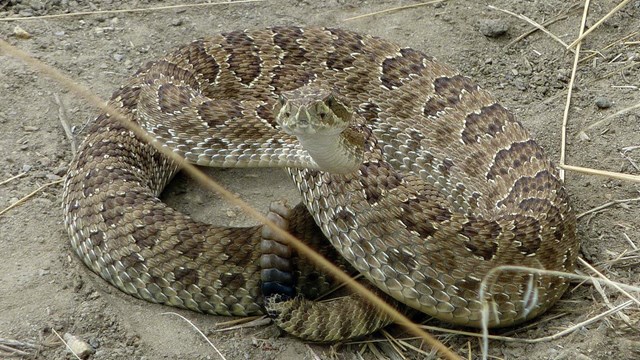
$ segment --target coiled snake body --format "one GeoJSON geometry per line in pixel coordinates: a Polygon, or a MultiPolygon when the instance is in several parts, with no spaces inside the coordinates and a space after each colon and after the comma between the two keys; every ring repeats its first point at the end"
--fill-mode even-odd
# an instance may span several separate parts
{"type": "MultiPolygon", "coordinates": [[[[510,264],[572,272],[578,249],[575,233],[575,219],[556,169],[511,113],[470,80],[420,52],[376,38],[342,30],[284,27],[261,30],[232,32],[193,42],[147,65],[114,94],[110,102],[164,144],[195,164],[226,167],[285,166],[297,185],[306,208],[297,206],[290,215],[288,229],[303,240],[322,241],[318,227],[341,256],[376,287],[399,302],[448,322],[469,326],[480,326],[479,283],[491,268],[510,264]],[[319,136],[311,141],[304,137],[310,123],[324,120],[326,113],[348,121],[336,132],[334,122],[324,122],[319,136]],[[304,107],[302,133],[283,125],[295,105],[304,107]]],[[[156,197],[176,172],[176,166],[104,113],[95,120],[69,170],[64,186],[63,204],[65,223],[74,249],[87,266],[121,290],[147,300],[215,314],[248,315],[263,313],[260,272],[261,227],[229,228],[202,224],[166,206],[156,197]]],[[[512,272],[497,275],[488,289],[489,326],[506,326],[527,320],[547,310],[562,294],[569,283],[561,278],[512,272]]],[[[389,320],[374,321],[363,301],[347,301],[338,306],[291,301],[292,307],[279,307],[280,324],[296,335],[317,340],[330,340],[368,333],[389,320]]],[[[305,269],[298,277],[304,288],[305,269]]]]}

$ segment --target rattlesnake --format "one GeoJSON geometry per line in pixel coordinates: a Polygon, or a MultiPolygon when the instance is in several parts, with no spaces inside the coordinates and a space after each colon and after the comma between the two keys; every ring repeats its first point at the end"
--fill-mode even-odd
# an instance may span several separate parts
{"type": "MultiPolygon", "coordinates": [[[[495,266],[514,264],[549,270],[572,271],[578,250],[574,216],[556,169],[512,114],[472,81],[421,52],[373,37],[339,29],[279,27],[261,30],[237,31],[197,40],[140,69],[128,83],[115,92],[110,102],[162,143],[195,164],[226,167],[285,166],[299,189],[304,205],[283,214],[284,224],[294,235],[311,242],[336,259],[323,244],[323,233],[340,255],[367,280],[395,300],[445,321],[466,326],[481,325],[480,280],[495,266]],[[286,118],[293,105],[315,110],[308,122],[320,120],[319,108],[351,120],[343,132],[313,141],[357,147],[347,155],[358,159],[350,165],[324,156],[321,148],[286,133],[276,121],[276,114],[286,118]],[[300,106],[282,100],[297,92],[308,95],[300,106]]],[[[88,267],[121,290],[147,300],[215,314],[250,315],[264,313],[260,274],[260,245],[273,240],[262,239],[261,227],[239,228],[216,227],[198,222],[164,205],[157,197],[178,168],[107,114],[101,114],[92,124],[65,179],[63,201],[65,225],[70,235],[72,247],[88,267]]],[[[273,306],[283,327],[297,335],[316,340],[332,340],[366,333],[389,322],[359,299],[315,305],[296,299],[273,306]]],[[[505,326],[525,321],[545,311],[561,296],[569,283],[561,278],[520,273],[501,273],[489,287],[489,326],[505,326]]],[[[324,279],[297,260],[299,293],[316,293],[326,287],[324,279]]]]}

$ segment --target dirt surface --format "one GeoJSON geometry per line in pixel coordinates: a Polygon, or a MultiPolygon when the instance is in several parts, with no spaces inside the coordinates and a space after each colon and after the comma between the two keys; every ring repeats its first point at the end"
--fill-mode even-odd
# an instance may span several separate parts
{"type": "MultiPolygon", "coordinates": [[[[549,36],[539,31],[511,45],[512,41],[533,27],[522,20],[488,8],[485,2],[451,1],[349,21],[343,19],[412,2],[380,1],[275,1],[257,3],[0,22],[0,33],[4,39],[53,66],[105,99],[141,64],[195,38],[220,31],[290,24],[341,27],[379,36],[429,53],[461,70],[491,91],[518,116],[555,160],[559,161],[561,124],[573,55],[549,36]],[[31,36],[27,39],[15,35],[17,25],[31,36]]],[[[215,359],[220,358],[184,320],[164,313],[172,310],[188,318],[205,333],[227,359],[311,359],[315,358],[368,359],[383,356],[399,358],[385,341],[373,346],[358,344],[337,346],[309,345],[290,337],[279,337],[273,325],[226,332],[215,332],[217,323],[230,320],[148,303],[119,292],[87,269],[72,252],[63,226],[60,204],[61,184],[48,186],[21,205],[0,216],[0,338],[38,345],[38,349],[18,347],[35,359],[72,359],[53,332],[74,334],[95,349],[92,359],[215,359]]],[[[566,162],[570,164],[638,175],[640,149],[624,149],[640,145],[640,113],[637,109],[607,120],[580,135],[580,130],[636,103],[640,97],[640,2],[633,0],[590,35],[582,47],[582,57],[593,56],[580,64],[568,129],[566,162]],[[618,40],[636,31],[626,42],[618,40]]],[[[61,179],[72,156],[71,147],[61,125],[55,95],[59,96],[80,141],[84,124],[96,115],[96,110],[52,80],[7,55],[0,52],[0,157],[4,159],[0,172],[0,182],[21,173],[26,175],[0,185],[0,210],[45,184],[61,179]]],[[[626,309],[553,340],[537,343],[490,341],[490,356],[504,359],[640,359],[637,304],[626,309]]],[[[640,246],[640,224],[637,201],[611,207],[579,219],[578,233],[582,243],[582,257],[613,280],[640,286],[636,246],[640,246]]],[[[628,300],[616,290],[577,283],[549,313],[525,327],[496,331],[524,338],[537,338],[554,334],[628,300]]],[[[296,198],[293,187],[281,170],[213,171],[213,176],[263,210],[271,199],[296,198]]],[[[179,176],[166,193],[168,203],[200,219],[221,224],[241,225],[246,219],[239,210],[179,176]]],[[[494,0],[487,4],[524,15],[541,23],[565,15],[547,28],[567,44],[576,39],[582,13],[581,2],[561,0],[512,1],[494,0]]],[[[567,171],[566,184],[578,214],[613,200],[639,197],[639,184],[567,171]]],[[[170,1],[132,1],[0,0],[0,18],[178,4],[170,1]]],[[[466,358],[480,358],[479,343],[474,337],[439,336],[451,349],[466,358]]],[[[620,1],[593,1],[587,25],[592,25],[620,1]]],[[[402,352],[408,358],[426,358],[409,348],[402,352]]],[[[403,336],[399,329],[392,329],[397,336],[403,336]]],[[[9,354],[0,347],[0,357],[9,354]]],[[[385,339],[378,334],[371,339],[385,339]]]]}

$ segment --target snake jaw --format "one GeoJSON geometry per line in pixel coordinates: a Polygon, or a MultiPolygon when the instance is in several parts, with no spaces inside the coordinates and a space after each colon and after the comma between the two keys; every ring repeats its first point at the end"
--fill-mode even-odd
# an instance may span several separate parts
{"type": "Polygon", "coordinates": [[[274,112],[278,124],[283,131],[290,135],[296,136],[299,142],[308,153],[314,161],[317,169],[325,172],[345,174],[355,172],[362,163],[364,147],[363,134],[356,134],[352,126],[354,113],[338,95],[315,85],[311,84],[294,90],[282,93],[274,107],[274,112]]]}
{"type": "Polygon", "coordinates": [[[282,93],[274,107],[274,114],[276,114],[276,121],[285,132],[298,137],[315,136],[337,136],[350,126],[354,113],[332,92],[312,84],[290,91],[282,93]]]}

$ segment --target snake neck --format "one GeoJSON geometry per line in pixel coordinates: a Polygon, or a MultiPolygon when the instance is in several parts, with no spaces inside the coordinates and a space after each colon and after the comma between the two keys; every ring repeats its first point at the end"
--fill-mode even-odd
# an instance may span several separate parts
{"type": "Polygon", "coordinates": [[[356,131],[349,128],[339,134],[331,136],[321,135],[297,135],[298,140],[314,161],[317,169],[321,171],[338,174],[346,174],[354,172],[358,170],[363,161],[364,147],[364,137],[356,131]]]}

